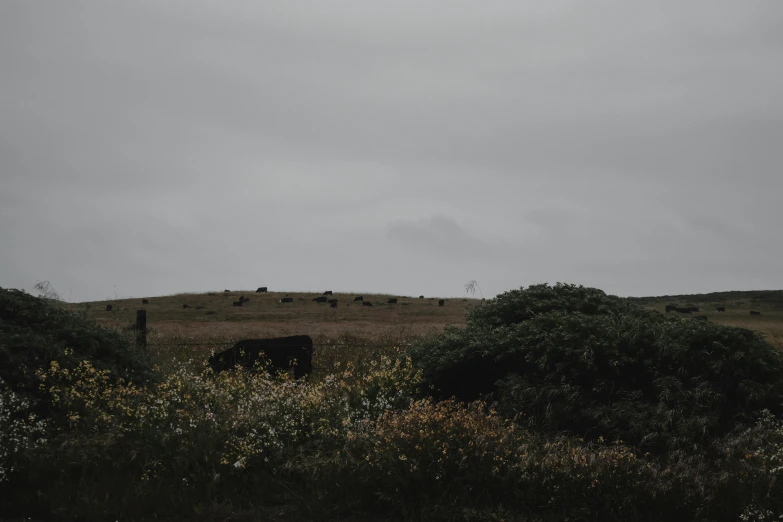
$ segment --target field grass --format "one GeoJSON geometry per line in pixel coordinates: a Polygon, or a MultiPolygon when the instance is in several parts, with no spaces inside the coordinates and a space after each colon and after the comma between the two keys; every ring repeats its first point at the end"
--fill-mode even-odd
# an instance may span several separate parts
{"type": "MultiPolygon", "coordinates": [[[[18,475],[17,491],[26,505],[61,518],[76,514],[84,520],[103,520],[109,517],[209,520],[255,520],[262,518],[289,520],[407,520],[650,520],[647,510],[668,519],[706,507],[720,511],[723,498],[741,499],[746,513],[762,513],[751,520],[765,520],[769,512],[757,506],[772,489],[765,470],[783,461],[783,443],[771,453],[755,452],[757,438],[783,436],[783,427],[735,434],[724,442],[724,460],[656,461],[620,441],[589,441],[534,432],[503,418],[487,404],[431,401],[420,396],[421,373],[406,358],[399,358],[414,341],[439,334],[446,325],[465,326],[465,312],[482,305],[481,299],[449,299],[440,307],[437,298],[363,294],[373,307],[352,301],[355,294],[334,294],[340,305],[335,309],[311,301],[319,294],[292,294],[293,304],[279,303],[286,293],[258,294],[248,291],[165,296],[104,301],[67,305],[102,325],[131,335],[137,309],[147,310],[149,351],[155,354],[161,380],[147,387],[112,382],[89,364],[70,371],[53,364],[39,376],[69,419],[55,445],[44,446],[25,464],[30,471],[18,475]],[[273,380],[251,372],[225,372],[216,377],[203,371],[207,356],[241,339],[306,333],[314,339],[314,373],[307,382],[295,382],[283,375],[273,380]],[[241,307],[231,305],[242,295],[251,299],[241,307]],[[745,477],[739,484],[723,477],[745,477]],[[385,304],[390,297],[397,297],[397,304],[385,304]]],[[[639,304],[665,313],[665,304],[697,305],[711,322],[752,328],[783,349],[783,312],[775,292],[768,295],[734,295],[718,304],[709,296],[671,296],[637,299],[639,304]]]]}
{"type": "Polygon", "coordinates": [[[674,316],[691,317],[704,316],[715,323],[752,329],[764,335],[769,342],[783,349],[783,291],[753,291],[749,292],[725,292],[708,294],[631,298],[634,303],[665,313],[666,304],[671,304],[683,307],[687,305],[696,305],[700,311],[689,314],[680,314],[676,312],[668,312],[674,316]],[[750,315],[751,310],[761,312],[761,315],[750,315]],[[717,312],[717,307],[724,307],[726,312],[717,312]]]}
{"type": "MultiPolygon", "coordinates": [[[[417,297],[374,294],[336,293],[329,297],[339,301],[336,309],[311,300],[322,294],[277,292],[259,293],[244,291],[175,294],[171,296],[147,298],[150,304],[142,304],[142,298],[112,300],[73,304],[73,309],[85,312],[88,317],[109,328],[120,329],[135,324],[136,310],[146,309],[150,345],[170,343],[231,343],[244,338],[305,334],[311,336],[317,344],[333,344],[339,339],[343,345],[353,344],[378,345],[405,343],[439,333],[447,325],[464,326],[466,312],[482,303],[474,298],[445,299],[445,306],[438,306],[438,297],[417,297]],[[358,294],[374,305],[368,308],[352,300],[358,294]],[[231,304],[241,296],[249,298],[240,308],[231,304]],[[280,303],[280,299],[287,296],[294,297],[294,303],[280,303]],[[389,298],[398,298],[398,304],[385,304],[389,298]],[[110,312],[104,310],[109,303],[114,309],[110,312]]],[[[753,329],[763,334],[772,343],[783,348],[783,291],[759,291],[634,298],[629,299],[641,305],[665,313],[666,304],[697,305],[701,309],[690,316],[704,316],[716,323],[753,329]],[[726,307],[726,312],[716,312],[718,306],[726,307]],[[750,310],[759,311],[762,315],[750,315],[750,310]]]]}

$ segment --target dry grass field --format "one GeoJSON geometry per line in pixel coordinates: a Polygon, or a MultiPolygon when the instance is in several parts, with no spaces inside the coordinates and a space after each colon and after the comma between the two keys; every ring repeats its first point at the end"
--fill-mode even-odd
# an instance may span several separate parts
{"type": "MultiPolygon", "coordinates": [[[[379,294],[334,293],[329,299],[338,299],[337,309],[312,300],[322,294],[277,292],[259,293],[250,290],[197,294],[183,294],[147,298],[150,304],[142,304],[142,298],[113,300],[74,304],[74,309],[86,312],[87,316],[110,328],[121,329],[133,325],[138,309],[147,310],[150,346],[159,345],[193,343],[191,353],[202,354],[244,338],[306,334],[322,345],[338,344],[368,346],[404,345],[415,339],[437,334],[447,325],[460,326],[464,324],[466,311],[481,304],[481,299],[467,298],[445,299],[445,306],[439,306],[437,297],[398,296],[379,294]],[[361,295],[374,306],[363,306],[353,298],[361,295]],[[232,306],[241,296],[249,298],[241,307],[232,306]],[[280,303],[286,295],[294,299],[293,303],[280,303]],[[389,298],[398,298],[397,304],[386,304],[389,298]],[[105,311],[110,303],[113,310],[105,311]]],[[[764,334],[771,343],[783,348],[783,291],[761,291],[636,298],[630,298],[641,305],[665,313],[666,304],[696,305],[701,310],[683,318],[704,316],[716,323],[749,328],[764,334]],[[763,315],[750,315],[750,310],[759,311],[763,315]],[[716,312],[719,306],[726,307],[726,312],[716,312]]]]}
{"type": "Polygon", "coordinates": [[[183,294],[147,298],[149,304],[142,304],[142,298],[101,301],[70,305],[107,328],[126,329],[136,322],[136,310],[145,309],[147,314],[148,341],[149,349],[165,358],[204,360],[212,352],[226,349],[239,339],[273,337],[291,335],[310,335],[315,342],[314,363],[317,368],[327,368],[337,361],[351,361],[361,364],[388,354],[397,353],[412,341],[440,333],[446,325],[460,326],[464,324],[466,311],[481,304],[481,299],[466,298],[446,299],[444,306],[439,306],[437,297],[399,296],[376,294],[334,293],[329,299],[338,299],[337,309],[312,300],[322,294],[276,292],[260,293],[251,290],[198,294],[183,294]],[[372,307],[353,301],[357,294],[372,303],[372,307]],[[232,306],[241,296],[250,299],[240,307],[232,306]],[[293,303],[280,303],[286,295],[294,299],[293,303]],[[389,298],[397,298],[397,304],[386,304],[389,298]],[[112,305],[112,311],[106,311],[106,305],[112,305]]]}
{"type": "Polygon", "coordinates": [[[692,317],[704,316],[715,323],[747,328],[760,332],[773,344],[783,349],[783,291],[722,292],[709,294],[632,298],[637,304],[665,313],[666,304],[672,304],[680,306],[693,305],[699,307],[699,312],[694,312],[690,315],[673,312],[668,313],[673,316],[692,317]],[[750,315],[751,310],[759,312],[762,315],[750,315]],[[724,307],[726,312],[718,312],[717,307],[724,307]]]}

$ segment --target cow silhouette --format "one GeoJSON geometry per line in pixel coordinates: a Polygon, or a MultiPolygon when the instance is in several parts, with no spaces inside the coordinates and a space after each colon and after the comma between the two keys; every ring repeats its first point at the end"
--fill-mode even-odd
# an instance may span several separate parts
{"type": "Polygon", "coordinates": [[[190,308],[188,304],[183,304],[182,308],[185,309],[190,308]]]}
{"type": "Polygon", "coordinates": [[[363,301],[363,296],[357,296],[354,298],[354,302],[359,301],[363,301]]]}
{"type": "Polygon", "coordinates": [[[295,378],[299,378],[309,375],[312,371],[313,340],[308,336],[304,335],[277,338],[259,339],[248,339],[237,342],[233,347],[223,352],[212,355],[209,359],[209,365],[215,373],[236,368],[238,366],[251,370],[257,363],[263,359],[268,363],[265,367],[266,371],[282,370],[286,371],[293,365],[295,378]]]}
{"type": "Polygon", "coordinates": [[[324,296],[320,296],[312,299],[313,302],[322,303],[327,303],[328,301],[328,297],[324,296]]]}
{"type": "Polygon", "coordinates": [[[259,287],[256,291],[256,293],[267,293],[267,287],[259,287]]]}
{"type": "Polygon", "coordinates": [[[235,301],[231,304],[235,307],[242,307],[243,303],[243,301],[235,301]]]}
{"type": "Polygon", "coordinates": [[[419,299],[424,299],[424,297],[425,296],[421,295],[420,294],[419,299]]]}
{"type": "Polygon", "coordinates": [[[333,300],[333,301],[329,303],[331,309],[332,308],[337,308],[338,306],[338,304],[336,300],[333,300]]]}
{"type": "Polygon", "coordinates": [[[751,310],[750,313],[750,315],[760,315],[758,316],[762,315],[761,312],[751,310]]]}
{"type": "Polygon", "coordinates": [[[398,300],[396,299],[398,298],[391,298],[387,300],[387,304],[396,304],[398,300]]]}
{"type": "Polygon", "coordinates": [[[718,312],[725,312],[725,307],[719,307],[715,310],[718,312]]]}
{"type": "Polygon", "coordinates": [[[444,306],[445,305],[445,301],[444,299],[440,299],[438,302],[439,307],[440,306],[444,306]]]}
{"type": "Polygon", "coordinates": [[[369,301],[362,301],[362,305],[371,307],[374,305],[369,301]]]}
{"type": "Polygon", "coordinates": [[[333,295],[333,291],[329,290],[327,291],[326,291],[321,295],[325,296],[328,296],[333,295]]]}
{"type": "Polygon", "coordinates": [[[293,302],[293,298],[291,297],[284,297],[278,302],[285,303],[291,303],[293,302]]]}
{"type": "Polygon", "coordinates": [[[147,299],[142,299],[142,304],[149,304],[149,300],[147,299]]]}
{"type": "Polygon", "coordinates": [[[105,310],[107,311],[111,311],[113,310],[113,306],[111,305],[106,305],[106,306],[105,310]]]}

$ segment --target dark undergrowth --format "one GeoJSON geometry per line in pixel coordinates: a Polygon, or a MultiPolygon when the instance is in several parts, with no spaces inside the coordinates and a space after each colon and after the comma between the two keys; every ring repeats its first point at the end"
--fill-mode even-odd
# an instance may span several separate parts
{"type": "Polygon", "coordinates": [[[783,426],[780,421],[781,363],[778,353],[751,331],[664,317],[597,290],[567,285],[543,285],[506,293],[470,314],[467,327],[422,341],[360,361],[352,354],[331,357],[327,374],[307,382],[247,371],[212,374],[193,361],[165,362],[158,371],[117,336],[64,311],[55,303],[3,289],[0,310],[0,353],[7,357],[0,387],[0,511],[5,517],[50,520],[457,520],[553,521],[770,520],[783,512],[783,487],[778,480],[783,456],[783,426]]]}

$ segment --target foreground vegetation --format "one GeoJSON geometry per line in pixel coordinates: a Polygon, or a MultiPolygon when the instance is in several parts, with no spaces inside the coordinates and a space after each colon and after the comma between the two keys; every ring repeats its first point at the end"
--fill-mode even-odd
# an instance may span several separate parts
{"type": "Polygon", "coordinates": [[[750,330],[662,315],[597,290],[567,285],[542,285],[508,292],[469,312],[463,328],[448,328],[438,335],[322,338],[316,352],[316,371],[308,381],[254,372],[212,374],[203,364],[208,352],[185,351],[139,352],[117,331],[109,331],[59,303],[0,288],[0,511],[8,516],[91,520],[194,519],[345,519],[357,516],[426,520],[769,520],[783,512],[783,424],[780,419],[783,361],[777,348],[750,330]],[[356,350],[361,342],[385,348],[356,350]]]}

